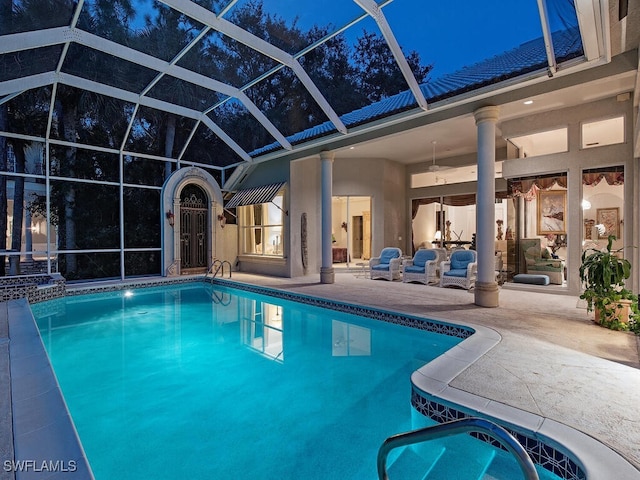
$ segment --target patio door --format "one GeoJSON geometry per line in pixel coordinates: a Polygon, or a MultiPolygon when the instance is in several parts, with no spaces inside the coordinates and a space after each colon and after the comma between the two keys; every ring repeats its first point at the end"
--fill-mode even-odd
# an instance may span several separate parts
{"type": "Polygon", "coordinates": [[[371,255],[372,230],[371,225],[371,197],[365,196],[333,196],[332,201],[332,236],[334,252],[338,250],[346,252],[346,263],[369,259],[371,255]]]}
{"type": "Polygon", "coordinates": [[[181,230],[180,234],[181,244],[181,272],[190,274],[205,272],[207,268],[207,255],[209,240],[207,235],[208,227],[208,217],[207,198],[205,193],[202,189],[195,185],[188,185],[183,190],[181,195],[180,214],[180,226],[181,230]]]}

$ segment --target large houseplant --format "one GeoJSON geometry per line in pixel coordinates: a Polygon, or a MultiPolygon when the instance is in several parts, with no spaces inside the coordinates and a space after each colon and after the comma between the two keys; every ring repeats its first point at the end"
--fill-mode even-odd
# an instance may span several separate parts
{"type": "Polygon", "coordinates": [[[625,282],[631,275],[631,265],[629,261],[618,256],[621,249],[612,251],[612,246],[616,236],[610,235],[606,249],[600,250],[590,249],[583,251],[579,274],[584,290],[580,298],[586,300],[588,312],[595,311],[595,321],[605,327],[617,330],[633,330],[636,334],[640,333],[640,312],[638,308],[638,297],[625,287],[625,282]]]}

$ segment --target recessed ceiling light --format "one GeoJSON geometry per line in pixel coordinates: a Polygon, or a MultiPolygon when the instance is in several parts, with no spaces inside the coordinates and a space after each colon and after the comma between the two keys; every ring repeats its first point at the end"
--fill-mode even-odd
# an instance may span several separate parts
{"type": "Polygon", "coordinates": [[[530,105],[533,104],[533,100],[529,100],[522,102],[526,105],[530,105]]]}
{"type": "Polygon", "coordinates": [[[350,146],[349,149],[352,150],[356,148],[354,146],[350,146]]]}

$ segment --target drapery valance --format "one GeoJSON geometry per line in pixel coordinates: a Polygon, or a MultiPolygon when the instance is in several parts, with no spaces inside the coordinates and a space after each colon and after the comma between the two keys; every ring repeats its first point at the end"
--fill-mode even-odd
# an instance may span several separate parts
{"type": "Polygon", "coordinates": [[[433,203],[440,203],[450,206],[461,206],[474,205],[476,202],[475,198],[476,198],[475,194],[467,194],[463,195],[447,196],[415,199],[412,200],[412,220],[417,214],[418,210],[421,205],[425,205],[433,203]]]}
{"type": "Polygon", "coordinates": [[[623,167],[615,167],[615,168],[592,170],[585,170],[583,173],[583,180],[582,178],[583,185],[594,186],[601,182],[604,178],[608,185],[614,186],[623,185],[624,183],[624,171],[623,167]]]}
{"type": "MultiPolygon", "coordinates": [[[[530,178],[512,179],[508,181],[508,187],[509,195],[515,197],[520,196],[525,198],[525,200],[532,200],[536,198],[538,190],[548,190],[557,185],[562,188],[567,188],[567,177],[565,173],[560,175],[549,175],[540,177],[530,178]]],[[[608,167],[602,169],[584,170],[582,177],[583,185],[594,186],[604,180],[610,185],[624,185],[624,167],[608,167]]]]}
{"type": "Polygon", "coordinates": [[[566,173],[561,175],[553,175],[531,178],[513,179],[508,181],[508,187],[509,195],[515,197],[521,196],[525,198],[525,200],[531,200],[535,198],[539,190],[550,190],[555,184],[562,188],[567,188],[567,177],[566,173]]]}
{"type": "MultiPolygon", "coordinates": [[[[439,197],[435,197],[415,199],[412,200],[412,220],[416,217],[418,210],[421,205],[425,205],[433,203],[441,203],[448,206],[461,206],[476,205],[476,194],[464,194],[462,195],[456,195],[439,197]]],[[[508,192],[495,192],[495,199],[503,199],[508,197],[508,192]]]]}

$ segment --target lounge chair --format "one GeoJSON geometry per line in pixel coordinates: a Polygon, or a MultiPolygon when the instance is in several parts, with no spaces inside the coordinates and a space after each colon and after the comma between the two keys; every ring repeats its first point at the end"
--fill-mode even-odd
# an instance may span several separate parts
{"type": "Polygon", "coordinates": [[[419,282],[427,285],[431,283],[439,283],[438,274],[440,263],[446,259],[446,253],[445,249],[434,248],[430,249],[421,249],[417,250],[413,258],[403,262],[402,277],[403,282],[419,282]]]}
{"type": "Polygon", "coordinates": [[[451,285],[464,288],[468,290],[475,286],[477,273],[476,252],[473,250],[459,250],[452,253],[449,260],[441,263],[440,274],[440,286],[443,287],[451,285]]]}
{"type": "Polygon", "coordinates": [[[400,268],[402,260],[402,253],[400,249],[396,247],[386,247],[382,249],[379,257],[374,257],[369,260],[370,276],[371,279],[382,278],[389,280],[393,280],[400,279],[400,268]]]}

